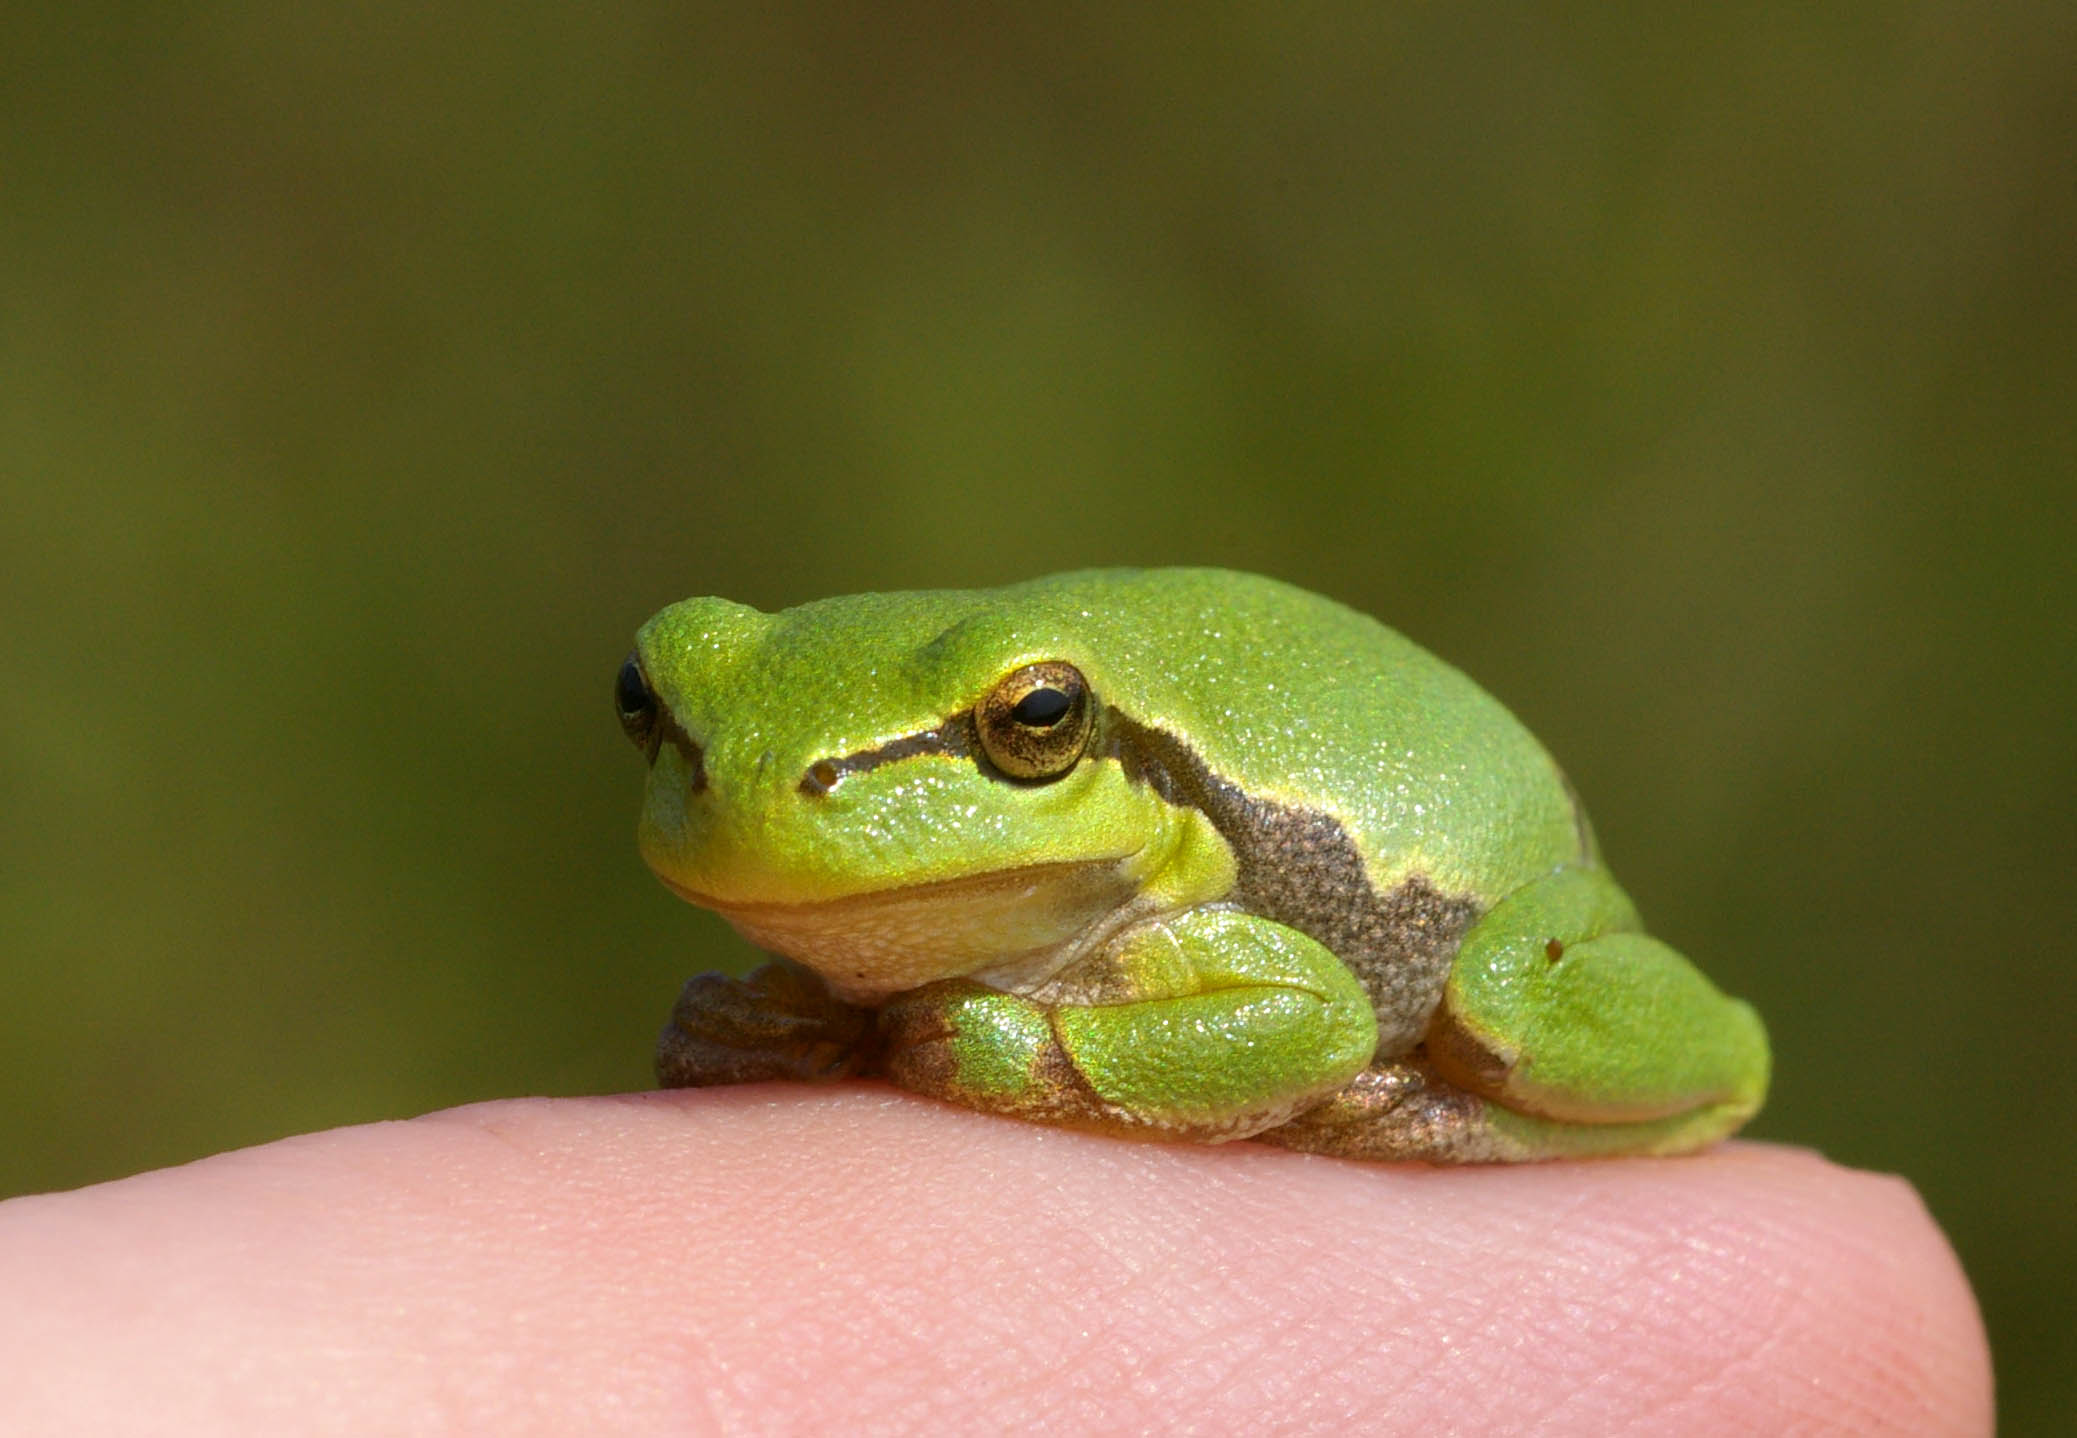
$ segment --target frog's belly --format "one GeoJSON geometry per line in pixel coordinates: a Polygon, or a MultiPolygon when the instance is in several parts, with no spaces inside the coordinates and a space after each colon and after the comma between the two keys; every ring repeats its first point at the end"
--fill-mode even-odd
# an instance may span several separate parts
{"type": "Polygon", "coordinates": [[[728,904],[679,888],[685,897],[719,912],[752,943],[810,966],[847,1002],[869,1004],[901,991],[944,978],[978,977],[999,987],[1018,988],[1043,981],[1080,956],[1135,910],[1139,884],[1118,862],[1089,862],[1043,865],[813,902],[728,904]]]}

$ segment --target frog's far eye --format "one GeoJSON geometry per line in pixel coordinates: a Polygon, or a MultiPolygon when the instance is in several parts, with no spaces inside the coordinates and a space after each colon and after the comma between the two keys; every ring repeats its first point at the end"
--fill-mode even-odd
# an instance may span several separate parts
{"type": "Polygon", "coordinates": [[[1063,661],[1048,661],[1020,667],[999,681],[974,709],[979,743],[988,760],[1005,775],[1019,779],[1052,779],[1071,771],[1086,749],[1093,729],[1093,708],[1087,682],[1077,669],[1063,661]]]}
{"type": "Polygon", "coordinates": [[[635,654],[631,653],[620,669],[615,682],[615,702],[621,724],[630,741],[646,754],[653,751],[659,730],[660,707],[635,654]]]}

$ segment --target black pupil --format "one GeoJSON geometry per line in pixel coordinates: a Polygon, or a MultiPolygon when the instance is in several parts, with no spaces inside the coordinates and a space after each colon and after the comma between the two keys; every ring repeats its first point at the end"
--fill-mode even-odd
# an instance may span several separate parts
{"type": "Polygon", "coordinates": [[[622,716],[639,717],[652,707],[653,698],[637,662],[631,658],[623,665],[617,677],[615,689],[618,708],[622,716]]]}
{"type": "Polygon", "coordinates": [[[1071,708],[1072,700],[1068,694],[1056,688],[1043,687],[1034,690],[1021,699],[1011,710],[1011,716],[1018,723],[1029,727],[1044,728],[1053,726],[1065,717],[1071,708]]]}

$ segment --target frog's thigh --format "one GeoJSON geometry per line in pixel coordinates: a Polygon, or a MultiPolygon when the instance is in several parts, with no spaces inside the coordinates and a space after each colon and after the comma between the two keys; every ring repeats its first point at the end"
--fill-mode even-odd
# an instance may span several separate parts
{"type": "Polygon", "coordinates": [[[933,986],[886,1010],[889,1076],[907,1086],[996,1112],[1117,1132],[1208,1141],[1244,1137],[1283,1120],[1340,1088],[1371,1059],[1378,1041],[1373,1008],[1359,982],[1331,952],[1297,931],[1246,914],[1199,911],[1135,929],[1121,939],[1111,956],[1135,998],[1121,1003],[1049,1006],[971,985],[933,986]]]}
{"type": "MultiPolygon", "coordinates": [[[[1682,954],[1637,930],[1635,911],[1604,870],[1563,870],[1512,895],[1472,928],[1459,951],[1426,1047],[1429,1061],[1444,1079],[1507,1110],[1494,1121],[1549,1140],[1548,1125],[1639,1126],[1648,1147],[1667,1147],[1669,1129],[1675,1146],[1695,1146],[1728,1132],[1756,1110],[1764,1093],[1769,1065],[1764,1030],[1751,1007],[1721,994],[1682,954]]],[[[1580,1149],[1605,1148],[1604,1135],[1580,1137],[1580,1149]]]]}

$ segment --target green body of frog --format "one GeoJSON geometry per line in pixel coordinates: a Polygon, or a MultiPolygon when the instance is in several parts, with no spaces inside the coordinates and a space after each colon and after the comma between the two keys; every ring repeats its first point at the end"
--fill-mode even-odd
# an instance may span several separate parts
{"type": "Polygon", "coordinates": [[[622,723],[650,763],[640,847],[664,883],[781,958],[743,980],[703,974],[686,985],[658,1051],[662,1082],[674,1086],[864,1074],[986,1111],[1132,1136],[1216,1142],[1247,1137],[1347,1157],[1479,1161],[1694,1149],[1731,1132],[1760,1106],[1770,1061],[1760,1020],[1653,937],[1603,865],[1581,807],[1552,758],[1502,706],[1458,672],[1375,620],[1287,584],[1215,569],[1080,571],[993,590],[869,594],[824,600],[770,615],[714,597],[672,604],[646,624],[616,686],[622,723]]]}

